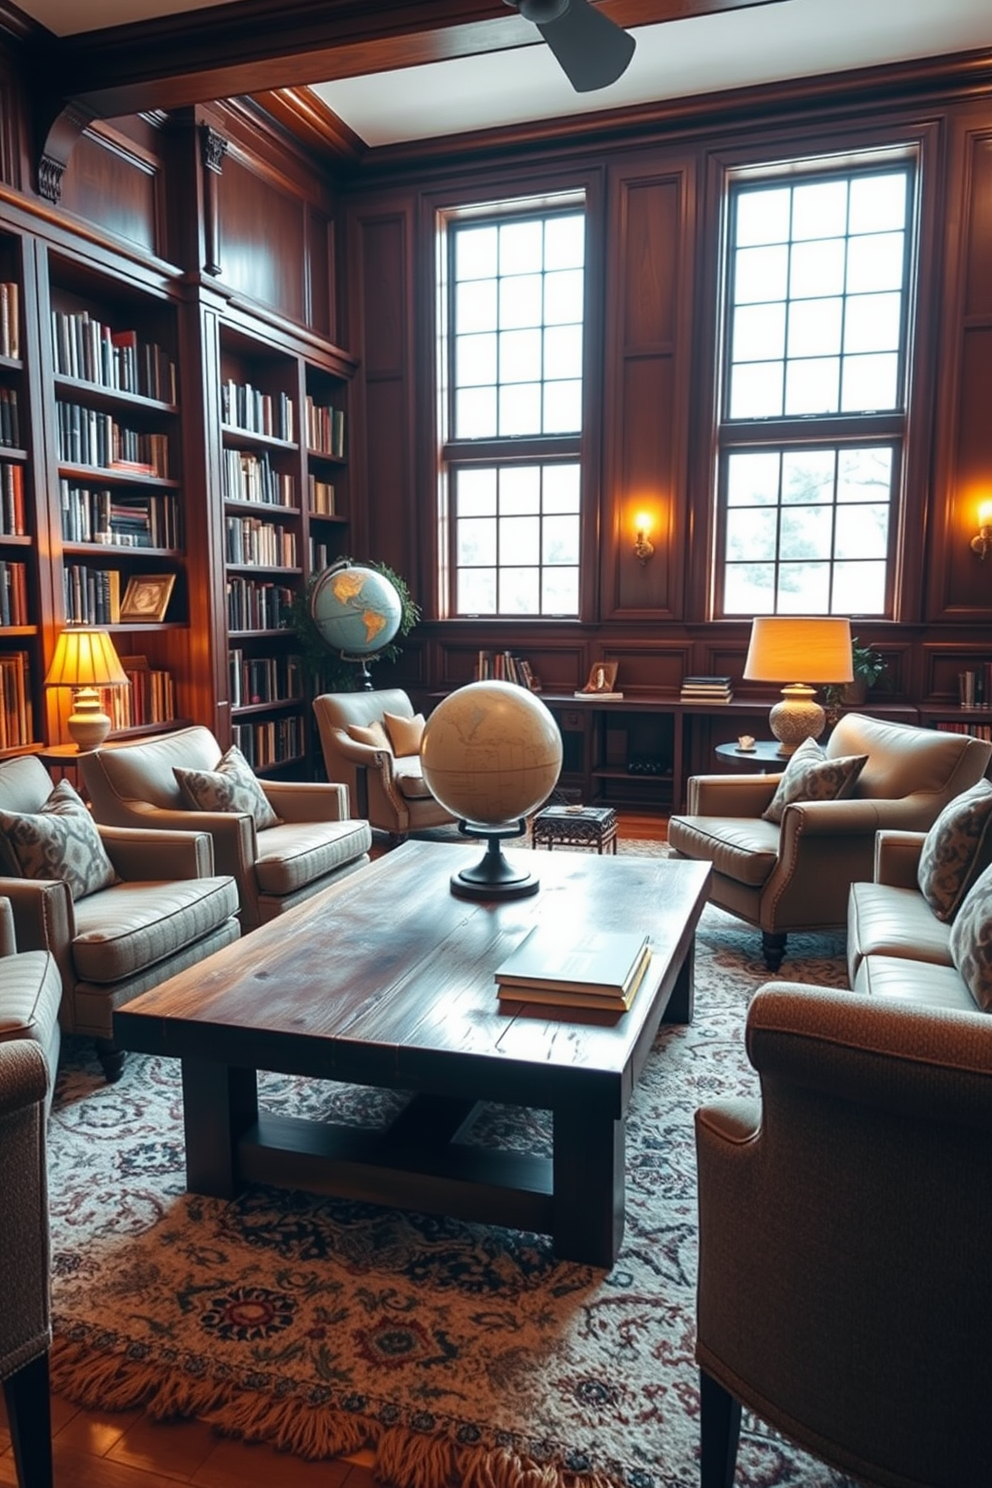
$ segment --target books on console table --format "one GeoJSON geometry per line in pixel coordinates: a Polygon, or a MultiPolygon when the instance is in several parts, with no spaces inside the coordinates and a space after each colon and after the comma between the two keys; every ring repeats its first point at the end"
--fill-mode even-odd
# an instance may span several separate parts
{"type": "Polygon", "coordinates": [[[500,1001],[537,1002],[601,1008],[623,1011],[629,1008],[651,960],[651,949],[648,937],[637,932],[585,931],[579,940],[564,947],[560,931],[540,926],[534,928],[494,972],[500,1001]]]}

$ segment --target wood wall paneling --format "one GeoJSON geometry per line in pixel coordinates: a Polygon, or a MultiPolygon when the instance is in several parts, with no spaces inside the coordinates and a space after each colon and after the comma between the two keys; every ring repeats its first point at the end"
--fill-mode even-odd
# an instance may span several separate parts
{"type": "Polygon", "coordinates": [[[311,208],[307,216],[306,254],[308,321],[313,330],[333,341],[337,339],[337,319],[334,312],[333,225],[323,213],[311,208]]]}
{"type": "Polygon", "coordinates": [[[158,160],[147,150],[103,125],[85,131],[74,147],[62,183],[61,205],[68,211],[157,257],[165,258],[164,223],[164,187],[158,160]]]}
{"type": "Polygon", "coordinates": [[[992,135],[976,136],[972,141],[969,200],[970,214],[970,231],[968,239],[965,298],[965,315],[992,317],[992,135]]]}
{"type": "Polygon", "coordinates": [[[948,614],[992,615],[992,553],[982,561],[970,548],[970,539],[978,528],[978,506],[981,499],[992,499],[992,418],[989,405],[992,398],[992,316],[987,326],[966,329],[962,339],[953,479],[943,570],[945,605],[948,614]]]}
{"type": "Polygon", "coordinates": [[[268,306],[300,324],[305,320],[306,221],[302,202],[260,175],[233,150],[227,155],[219,182],[220,250],[223,283],[235,291],[268,306]]]}

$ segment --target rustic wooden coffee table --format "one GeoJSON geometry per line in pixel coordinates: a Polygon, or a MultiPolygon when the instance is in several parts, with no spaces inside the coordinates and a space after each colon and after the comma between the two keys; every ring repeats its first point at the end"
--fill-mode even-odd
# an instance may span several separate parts
{"type": "Polygon", "coordinates": [[[615,1262],[623,1234],[626,1107],[661,1020],[692,1020],[694,931],[707,895],[710,866],[686,860],[542,853],[539,894],[498,904],[457,899],[449,890],[450,875],[478,857],[478,848],[410,842],[121,1008],[114,1016],[114,1038],[125,1048],[181,1059],[188,1189],[228,1197],[248,1182],[266,1183],[549,1233],[558,1256],[604,1267],[615,1262]],[[651,936],[655,956],[630,1010],[623,1015],[525,1006],[507,1013],[497,1002],[493,971],[536,922],[560,926],[563,943],[577,925],[641,928],[651,936]],[[370,1132],[270,1114],[257,1106],[257,1069],[412,1092],[412,1098],[387,1132],[370,1132]],[[547,1109],[553,1113],[553,1158],[458,1143],[479,1100],[547,1109]]]}

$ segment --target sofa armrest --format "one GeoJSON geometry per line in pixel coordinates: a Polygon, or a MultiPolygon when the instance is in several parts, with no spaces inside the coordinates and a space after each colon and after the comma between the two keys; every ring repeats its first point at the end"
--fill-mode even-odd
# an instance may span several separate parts
{"type": "Polygon", "coordinates": [[[187,879],[209,876],[214,873],[214,855],[212,838],[207,831],[180,831],[98,826],[101,839],[114,868],[124,880],[134,882],[150,882],[187,879]]]}
{"type": "Polygon", "coordinates": [[[759,818],[772,800],[782,775],[728,775],[691,776],[687,782],[687,815],[759,818]]]}
{"type": "Polygon", "coordinates": [[[61,880],[40,880],[0,877],[0,893],[8,899],[12,908],[19,951],[46,950],[57,956],[68,950],[75,932],[75,922],[72,899],[68,884],[61,880]]]}
{"type": "Polygon", "coordinates": [[[50,1076],[47,1063],[40,1044],[34,1039],[23,1038],[0,1043],[0,1119],[35,1105],[43,1106],[46,1100],[50,1076]]]}
{"type": "Polygon", "coordinates": [[[349,735],[340,730],[334,730],[332,742],[335,751],[356,766],[368,768],[380,768],[383,759],[387,760],[391,768],[392,756],[391,751],[351,739],[349,735]]]}
{"type": "Polygon", "coordinates": [[[877,831],[875,843],[875,859],[874,882],[894,887],[917,889],[918,885],[918,866],[926,833],[891,830],[877,831]]]}
{"type": "Polygon", "coordinates": [[[288,822],[342,821],[347,819],[349,814],[349,797],[347,787],[339,783],[273,782],[265,780],[260,782],[267,798],[279,817],[288,822]]]}
{"type": "Polygon", "coordinates": [[[6,956],[16,954],[17,949],[16,936],[16,930],[12,904],[8,898],[0,897],[0,956],[6,956]]]}

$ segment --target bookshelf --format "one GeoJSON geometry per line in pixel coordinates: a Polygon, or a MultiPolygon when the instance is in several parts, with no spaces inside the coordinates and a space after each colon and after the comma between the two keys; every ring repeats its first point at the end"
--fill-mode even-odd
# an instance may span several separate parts
{"type": "Polygon", "coordinates": [[[321,571],[345,553],[349,523],[349,498],[347,452],[347,417],[345,403],[347,384],[344,379],[308,364],[305,374],[304,413],[306,444],[307,565],[310,575],[321,571]]]}

